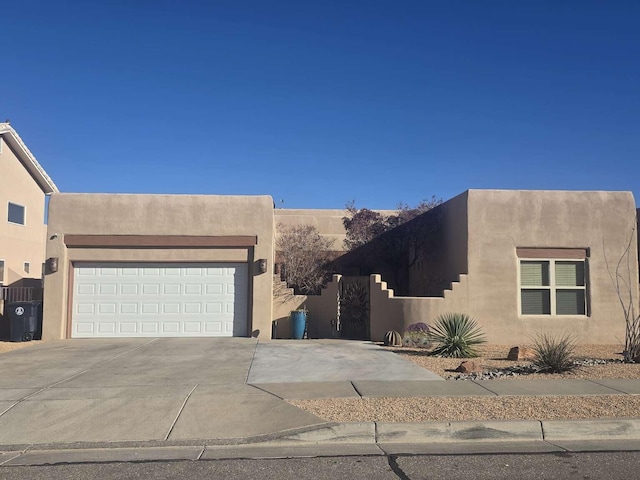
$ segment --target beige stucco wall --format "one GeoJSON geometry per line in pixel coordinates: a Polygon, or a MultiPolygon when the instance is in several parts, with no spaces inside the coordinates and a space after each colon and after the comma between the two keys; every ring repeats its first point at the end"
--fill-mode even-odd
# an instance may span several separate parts
{"type": "Polygon", "coordinates": [[[338,251],[344,251],[345,230],[341,219],[345,216],[345,210],[333,209],[274,209],[274,220],[276,227],[276,246],[278,235],[278,224],[289,227],[293,226],[310,225],[314,226],[323,237],[327,239],[333,240],[333,250],[338,251]]]}
{"type": "Polygon", "coordinates": [[[249,261],[251,302],[249,331],[263,339],[269,339],[271,334],[273,275],[273,202],[270,196],[165,195],[67,194],[53,194],[49,206],[48,237],[55,237],[47,241],[47,257],[59,257],[59,271],[45,276],[45,300],[43,339],[65,338],[68,315],[67,309],[70,266],[72,261],[249,261]],[[176,235],[199,236],[230,236],[257,235],[257,246],[245,248],[69,248],[64,243],[64,236],[69,234],[84,235],[176,235]],[[267,259],[267,273],[259,274],[252,264],[261,258],[267,259]]]}
{"type": "MultiPolygon", "coordinates": [[[[569,332],[576,335],[581,343],[616,343],[624,340],[624,325],[621,308],[605,264],[605,256],[613,266],[622,256],[636,222],[635,200],[630,192],[523,191],[471,190],[469,196],[469,310],[480,321],[492,342],[524,342],[537,332],[569,332]],[[590,300],[590,315],[573,317],[565,316],[518,316],[519,301],[516,247],[577,248],[588,248],[588,296],[590,300]]],[[[634,284],[634,296],[637,305],[638,263],[635,232],[631,241],[631,280],[634,284]]]]}
{"type": "MultiPolygon", "coordinates": [[[[343,222],[343,218],[348,212],[343,209],[274,209],[274,219],[276,226],[276,240],[278,233],[278,225],[290,226],[313,225],[323,237],[334,241],[333,246],[333,250],[337,252],[344,251],[344,241],[346,237],[346,233],[343,222]]],[[[383,215],[391,215],[397,212],[394,210],[376,210],[383,215]]]]}
{"type": "Polygon", "coordinates": [[[409,271],[410,287],[409,295],[422,296],[429,295],[433,285],[439,285],[438,295],[442,295],[442,290],[452,282],[458,281],[460,275],[468,273],[468,240],[469,236],[467,212],[468,192],[465,192],[440,205],[431,211],[415,219],[414,222],[431,222],[436,224],[441,223],[440,227],[434,225],[433,242],[429,242],[428,253],[428,259],[424,261],[418,260],[409,271]]]}
{"type": "Polygon", "coordinates": [[[0,260],[5,260],[4,285],[10,285],[25,279],[40,279],[45,255],[45,241],[46,227],[44,223],[45,195],[42,190],[31,176],[13,151],[0,135],[0,201],[0,260]],[[25,206],[25,225],[12,224],[8,222],[8,202],[25,206]],[[24,271],[24,262],[30,263],[29,273],[24,271]]]}
{"type": "Polygon", "coordinates": [[[624,341],[624,321],[622,311],[605,263],[605,255],[612,269],[623,254],[627,245],[631,245],[629,262],[633,299],[638,306],[638,237],[633,229],[636,222],[635,200],[630,192],[513,191],[489,190],[471,190],[446,203],[445,237],[449,243],[441,260],[444,270],[457,277],[440,297],[396,297],[379,275],[372,275],[370,283],[371,325],[372,340],[380,341],[388,330],[394,329],[402,332],[408,325],[418,322],[432,323],[439,314],[450,312],[466,313],[476,318],[487,336],[489,342],[510,344],[529,343],[536,333],[574,334],[580,343],[618,343],[624,341]],[[588,248],[588,316],[519,316],[518,247],[557,248],[588,248]]]}
{"type": "Polygon", "coordinates": [[[308,328],[310,336],[320,338],[332,338],[340,336],[336,329],[336,320],[338,308],[338,294],[341,275],[333,275],[332,279],[321,292],[320,295],[308,295],[305,305],[308,310],[308,328]]]}

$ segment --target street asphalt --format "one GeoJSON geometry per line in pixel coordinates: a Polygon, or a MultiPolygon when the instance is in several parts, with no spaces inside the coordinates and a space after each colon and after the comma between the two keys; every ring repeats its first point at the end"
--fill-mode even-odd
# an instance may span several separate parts
{"type": "Polygon", "coordinates": [[[368,455],[473,452],[481,453],[594,451],[615,449],[640,450],[640,418],[585,421],[503,421],[398,423],[374,422],[333,424],[287,403],[287,399],[349,397],[555,395],[640,395],[640,380],[551,380],[447,381],[372,343],[336,340],[266,341],[244,338],[158,338],[154,339],[124,339],[60,340],[0,355],[0,465],[36,465],[65,462],[245,458],[278,458],[295,456],[368,455]]]}

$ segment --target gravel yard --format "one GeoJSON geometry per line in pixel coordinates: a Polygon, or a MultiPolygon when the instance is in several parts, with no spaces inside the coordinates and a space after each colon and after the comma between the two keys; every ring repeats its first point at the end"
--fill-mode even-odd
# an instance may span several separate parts
{"type": "Polygon", "coordinates": [[[21,342],[14,342],[4,341],[0,340],[0,354],[6,352],[39,344],[41,343],[41,341],[21,342]]]}
{"type": "MultiPolygon", "coordinates": [[[[593,380],[607,378],[640,379],[640,364],[607,363],[609,364],[582,367],[569,373],[559,374],[532,374],[513,377],[529,379],[540,378],[576,378],[593,380]]],[[[394,352],[426,369],[431,371],[445,378],[453,378],[459,375],[454,369],[460,365],[463,359],[441,358],[429,356],[425,349],[413,348],[395,348],[385,347],[394,352]]],[[[471,360],[481,365],[483,369],[504,368],[520,365],[531,365],[529,361],[510,361],[506,359],[511,346],[501,345],[485,345],[478,348],[481,353],[480,357],[471,360]]],[[[621,345],[578,345],[574,354],[576,359],[588,359],[621,360],[623,356],[619,353],[624,349],[621,345]]]]}
{"type": "MultiPolygon", "coordinates": [[[[334,399],[318,400],[298,400],[289,402],[328,421],[345,422],[368,421],[388,421],[397,422],[518,419],[527,420],[609,418],[640,417],[640,396],[628,395],[602,395],[598,396],[552,396],[458,397],[334,399]]],[[[534,374],[482,381],[491,382],[512,381],[516,379],[551,378],[575,378],[596,380],[606,378],[640,379],[640,364],[607,363],[609,364],[582,367],[572,373],[558,374],[534,374]]],[[[389,349],[450,381],[470,381],[466,380],[452,380],[458,373],[450,371],[456,368],[463,360],[430,357],[424,349],[411,349],[402,347],[389,349]]],[[[485,369],[500,368],[531,364],[525,361],[518,362],[506,360],[510,346],[488,345],[480,348],[481,357],[473,359],[485,369]]],[[[620,359],[620,345],[581,345],[576,348],[576,359],[620,359]]]]}

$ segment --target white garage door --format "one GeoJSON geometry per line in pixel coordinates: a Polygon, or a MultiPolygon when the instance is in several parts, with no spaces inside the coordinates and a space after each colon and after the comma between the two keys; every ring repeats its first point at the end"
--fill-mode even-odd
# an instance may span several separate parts
{"type": "Polygon", "coordinates": [[[72,338],[97,337],[140,337],[245,336],[247,332],[248,278],[247,264],[229,264],[223,263],[209,264],[149,264],[79,263],[74,265],[73,307],[72,318],[72,338]]]}

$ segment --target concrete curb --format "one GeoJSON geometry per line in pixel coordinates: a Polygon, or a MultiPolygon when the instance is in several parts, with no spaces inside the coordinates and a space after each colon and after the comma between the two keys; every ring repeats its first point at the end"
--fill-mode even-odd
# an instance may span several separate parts
{"type": "Polygon", "coordinates": [[[390,423],[382,422],[377,424],[377,443],[426,443],[484,441],[539,441],[544,440],[540,421],[461,421],[459,422],[431,422],[409,423],[390,423]]]}
{"type": "Polygon", "coordinates": [[[542,426],[545,440],[552,441],[577,440],[636,440],[640,439],[640,419],[635,418],[633,419],[604,419],[573,421],[569,420],[551,420],[542,422],[542,426]]]}
{"type": "Polygon", "coordinates": [[[0,466],[29,466],[65,463],[99,463],[264,458],[281,458],[337,456],[501,453],[528,453],[595,451],[640,450],[640,418],[627,419],[512,421],[419,422],[415,423],[366,422],[334,424],[304,431],[288,432],[268,440],[234,445],[213,445],[204,440],[195,440],[179,445],[159,445],[155,442],[141,442],[135,446],[110,446],[55,448],[48,446],[31,446],[23,450],[3,451],[0,446],[0,466]]]}

